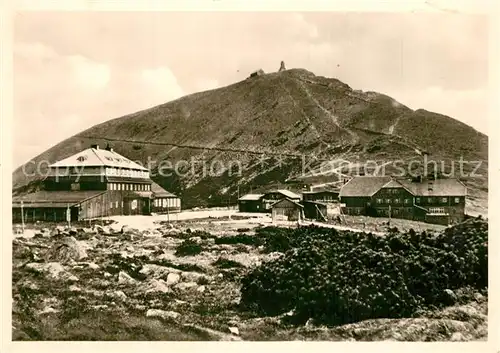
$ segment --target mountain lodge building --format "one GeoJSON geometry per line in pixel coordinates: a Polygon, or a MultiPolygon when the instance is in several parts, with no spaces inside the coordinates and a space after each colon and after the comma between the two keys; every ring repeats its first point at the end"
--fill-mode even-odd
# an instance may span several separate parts
{"type": "Polygon", "coordinates": [[[150,178],[149,171],[140,165],[117,153],[109,146],[102,150],[97,144],[91,147],[49,166],[49,172],[43,183],[43,190],[20,196],[13,197],[13,221],[21,221],[21,208],[25,221],[67,221],[69,208],[69,220],[74,221],[117,215],[146,215],[155,212],[180,212],[180,199],[153,182],[150,178]]]}
{"type": "Polygon", "coordinates": [[[444,179],[428,178],[416,180],[396,179],[390,177],[360,176],[352,179],[342,186],[339,194],[342,205],[342,212],[349,215],[361,215],[400,218],[446,225],[463,221],[465,217],[465,204],[467,193],[467,187],[457,179],[444,179]]]}

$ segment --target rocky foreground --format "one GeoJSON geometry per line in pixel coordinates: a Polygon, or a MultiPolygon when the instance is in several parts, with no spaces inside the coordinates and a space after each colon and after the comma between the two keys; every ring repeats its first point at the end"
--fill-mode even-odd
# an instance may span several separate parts
{"type": "Polygon", "coordinates": [[[287,325],[284,316],[261,317],[240,308],[240,279],[252,269],[267,261],[281,257],[280,253],[264,253],[262,247],[247,241],[226,241],[238,233],[213,234],[191,230],[188,221],[179,230],[168,224],[158,224],[157,230],[141,231],[113,224],[76,229],[53,228],[37,230],[33,238],[16,237],[13,241],[13,340],[335,340],[466,341],[487,339],[487,293],[476,293],[465,302],[458,300],[455,305],[441,310],[423,313],[418,317],[402,319],[376,319],[330,328],[308,324],[299,327],[287,325]]]}

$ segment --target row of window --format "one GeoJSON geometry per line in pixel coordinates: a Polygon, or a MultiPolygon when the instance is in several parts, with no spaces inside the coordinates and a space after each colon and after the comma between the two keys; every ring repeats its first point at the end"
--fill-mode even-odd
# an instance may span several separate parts
{"type": "MultiPolygon", "coordinates": [[[[423,198],[417,197],[415,200],[417,204],[426,199],[427,202],[430,203],[448,203],[448,197],[440,197],[442,198],[435,197],[431,197],[423,198]]],[[[459,197],[455,197],[455,198],[450,199],[450,202],[454,202],[456,204],[460,203],[460,199],[459,197]]]]}
{"type": "Polygon", "coordinates": [[[163,208],[170,207],[180,207],[180,199],[176,198],[162,198],[160,199],[155,199],[154,202],[154,206],[157,207],[165,207],[163,208]]]}
{"type": "Polygon", "coordinates": [[[436,207],[434,208],[429,208],[429,213],[439,214],[443,214],[445,213],[445,209],[443,208],[436,207]]]}
{"type": "Polygon", "coordinates": [[[376,201],[376,203],[381,204],[385,202],[385,203],[390,204],[390,203],[399,204],[401,203],[410,204],[412,203],[412,199],[401,199],[397,198],[393,199],[388,199],[390,198],[384,199],[378,198],[376,201]]]}
{"type": "MultiPolygon", "coordinates": [[[[376,201],[377,204],[383,204],[381,203],[392,204],[390,203],[399,204],[403,203],[406,204],[411,204],[413,200],[408,198],[404,199],[397,198],[393,199],[387,198],[388,199],[377,198],[376,201]]],[[[426,199],[428,203],[448,203],[448,197],[437,198],[433,197],[428,197],[426,199]]],[[[416,199],[415,197],[415,203],[418,204],[422,202],[424,198],[417,197],[416,199]]],[[[459,197],[455,197],[453,201],[456,205],[460,202],[460,198],[459,197]]]]}
{"type": "Polygon", "coordinates": [[[108,183],[108,189],[110,190],[137,191],[150,191],[151,189],[151,185],[149,184],[138,184],[118,183],[108,183]]]}
{"type": "Polygon", "coordinates": [[[106,168],[106,175],[113,176],[133,177],[134,178],[149,178],[149,173],[146,171],[132,170],[128,169],[112,168],[106,168]]]}

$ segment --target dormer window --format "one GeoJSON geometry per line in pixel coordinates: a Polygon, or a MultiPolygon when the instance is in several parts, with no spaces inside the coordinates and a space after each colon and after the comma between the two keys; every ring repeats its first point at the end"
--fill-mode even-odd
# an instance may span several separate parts
{"type": "Polygon", "coordinates": [[[78,162],[83,162],[88,159],[87,158],[86,156],[79,156],[77,159],[78,162]]]}

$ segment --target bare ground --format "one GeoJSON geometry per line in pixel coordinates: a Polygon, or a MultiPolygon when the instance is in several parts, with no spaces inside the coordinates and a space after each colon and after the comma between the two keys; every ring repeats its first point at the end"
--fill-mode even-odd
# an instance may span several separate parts
{"type": "MultiPolygon", "coordinates": [[[[215,239],[233,234],[244,229],[251,233],[251,229],[266,221],[264,217],[258,219],[232,215],[231,218],[211,218],[185,219],[175,223],[174,227],[161,223],[162,218],[130,218],[130,224],[142,225],[142,229],[106,235],[95,233],[90,229],[72,234],[77,242],[67,241],[70,237],[50,236],[46,233],[30,238],[18,237],[13,240],[13,311],[12,332],[14,340],[276,340],[439,341],[454,340],[458,341],[487,340],[487,298],[478,294],[476,300],[434,312],[422,313],[420,317],[404,319],[377,319],[331,328],[308,325],[296,328],[285,324],[277,317],[258,317],[252,313],[241,311],[238,307],[240,292],[239,278],[252,268],[279,255],[262,253],[258,247],[241,244],[215,244],[215,239]],[[203,251],[195,256],[176,256],[176,247],[184,240],[186,232],[190,232],[203,251]],[[212,237],[197,237],[196,229],[211,232],[212,237]]],[[[120,223],[128,223],[124,217],[120,223]]],[[[42,224],[31,228],[42,228],[42,224]]]]}

